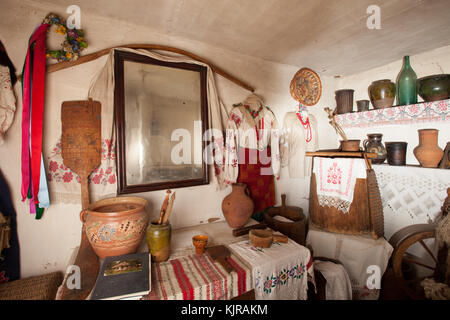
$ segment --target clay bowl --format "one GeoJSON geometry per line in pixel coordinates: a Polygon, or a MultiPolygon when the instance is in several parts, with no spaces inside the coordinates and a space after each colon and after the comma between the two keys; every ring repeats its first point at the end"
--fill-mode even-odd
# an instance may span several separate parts
{"type": "Polygon", "coordinates": [[[271,245],[273,241],[273,232],[269,230],[256,229],[252,229],[249,233],[249,238],[252,244],[256,247],[269,248],[271,245]]]}
{"type": "Polygon", "coordinates": [[[448,99],[450,98],[450,74],[439,74],[437,75],[433,75],[421,78],[417,80],[418,90],[419,95],[424,101],[429,102],[448,99]]]}
{"type": "Polygon", "coordinates": [[[340,148],[341,151],[346,151],[351,152],[356,151],[360,151],[360,140],[341,140],[340,143],[341,143],[340,148]]]}
{"type": "Polygon", "coordinates": [[[101,260],[108,256],[117,256],[131,253],[135,253],[139,245],[142,241],[148,224],[148,215],[145,209],[148,200],[136,197],[115,197],[101,200],[93,203],[84,211],[80,212],[80,219],[84,224],[87,237],[93,249],[101,260]]]}

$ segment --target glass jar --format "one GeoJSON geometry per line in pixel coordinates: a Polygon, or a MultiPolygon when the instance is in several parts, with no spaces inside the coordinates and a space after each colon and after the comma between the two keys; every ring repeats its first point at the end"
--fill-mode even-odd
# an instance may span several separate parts
{"type": "Polygon", "coordinates": [[[168,260],[171,250],[171,227],[170,223],[162,224],[151,223],[147,228],[146,235],[147,243],[149,251],[152,257],[152,262],[162,262],[168,260]]]}
{"type": "Polygon", "coordinates": [[[372,134],[367,134],[368,138],[364,140],[363,145],[366,153],[367,152],[371,153],[375,153],[377,154],[377,158],[372,159],[372,163],[375,164],[380,164],[384,162],[386,160],[387,156],[387,152],[381,140],[382,140],[382,134],[376,133],[372,134]]]}

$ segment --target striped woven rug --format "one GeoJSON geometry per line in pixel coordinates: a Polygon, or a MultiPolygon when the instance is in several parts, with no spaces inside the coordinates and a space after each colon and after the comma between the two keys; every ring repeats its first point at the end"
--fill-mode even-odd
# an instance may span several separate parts
{"type": "Polygon", "coordinates": [[[233,267],[235,271],[228,274],[220,264],[213,261],[208,254],[197,255],[193,254],[164,262],[152,264],[152,291],[143,299],[154,300],[228,300],[244,293],[252,289],[252,283],[251,270],[236,256],[232,254],[228,261],[233,267]]]}

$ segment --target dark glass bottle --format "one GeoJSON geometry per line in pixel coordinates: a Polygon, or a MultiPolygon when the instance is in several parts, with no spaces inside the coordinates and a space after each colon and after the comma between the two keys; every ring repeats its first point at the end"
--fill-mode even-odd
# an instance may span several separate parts
{"type": "Polygon", "coordinates": [[[417,103],[417,76],[410,64],[409,56],[405,56],[403,59],[403,66],[397,78],[397,105],[406,105],[413,104],[417,103]]]}

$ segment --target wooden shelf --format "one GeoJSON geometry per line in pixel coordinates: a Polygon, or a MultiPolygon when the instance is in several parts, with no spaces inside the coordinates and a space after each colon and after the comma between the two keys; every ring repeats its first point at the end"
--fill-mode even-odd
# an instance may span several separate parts
{"type": "MultiPolygon", "coordinates": [[[[313,156],[334,157],[352,157],[363,158],[363,153],[365,152],[361,151],[351,152],[341,151],[337,149],[334,149],[330,150],[321,150],[314,152],[306,152],[305,155],[315,157],[313,156]]],[[[370,159],[377,158],[377,154],[375,153],[366,153],[368,159],[369,158],[370,159]]]]}
{"type": "Polygon", "coordinates": [[[336,122],[343,128],[360,128],[381,126],[388,125],[396,125],[431,122],[450,122],[450,99],[431,102],[423,102],[416,104],[392,107],[383,109],[375,109],[363,112],[355,112],[336,115],[336,122]]]}

